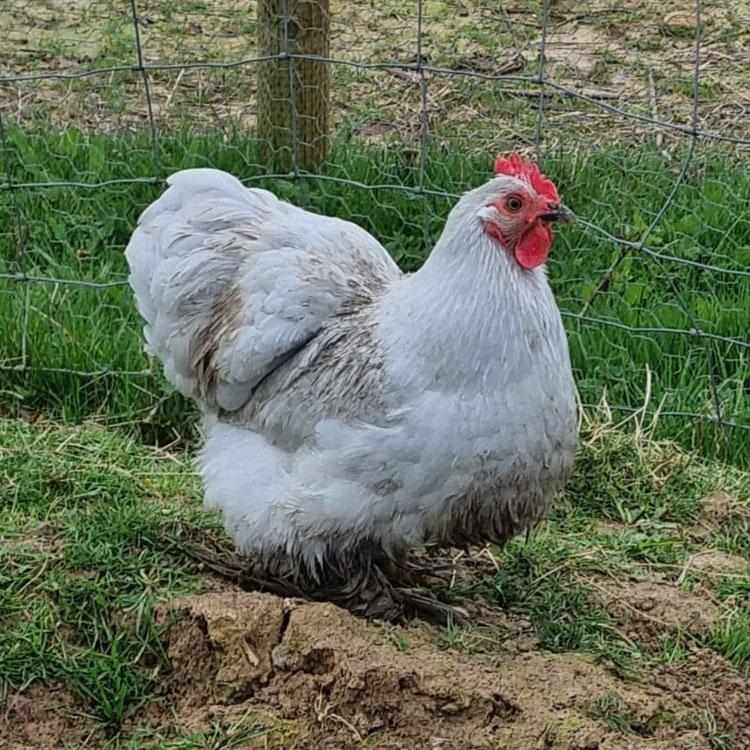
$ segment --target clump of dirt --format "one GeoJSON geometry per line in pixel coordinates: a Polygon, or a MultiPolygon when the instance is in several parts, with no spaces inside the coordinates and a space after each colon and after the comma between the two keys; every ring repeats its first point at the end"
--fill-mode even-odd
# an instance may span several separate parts
{"type": "Polygon", "coordinates": [[[744,557],[713,549],[706,549],[693,554],[687,559],[686,570],[707,577],[720,577],[740,573],[748,568],[748,561],[744,557]]]}
{"type": "Polygon", "coordinates": [[[750,508],[725,490],[719,490],[708,495],[702,499],[700,521],[706,524],[716,526],[733,519],[750,521],[750,508]]]}
{"type": "Polygon", "coordinates": [[[711,544],[713,539],[717,532],[730,532],[734,535],[746,533],[750,534],[750,507],[747,502],[740,500],[725,490],[717,490],[702,498],[699,516],[696,523],[687,530],[693,540],[703,545],[711,544]]]}
{"type": "Polygon", "coordinates": [[[65,742],[69,747],[97,746],[102,737],[101,729],[83,712],[81,702],[65,690],[34,685],[22,694],[10,696],[4,706],[0,705],[0,746],[6,750],[45,750],[62,747],[65,742]]]}
{"type": "Polygon", "coordinates": [[[253,708],[296,726],[295,748],[355,748],[368,741],[378,748],[620,748],[650,748],[709,747],[696,740],[685,706],[678,697],[658,687],[628,684],[585,655],[530,652],[489,656],[437,649],[433,633],[415,626],[404,630],[402,645],[392,642],[383,628],[359,621],[333,605],[282,600],[269,595],[242,592],[209,594],[178,600],[163,616],[173,618],[165,640],[173,670],[161,687],[166,704],[171,704],[179,722],[197,726],[223,711],[253,708]],[[614,701],[635,731],[626,735],[598,716],[596,706],[614,701]]]}
{"type": "Polygon", "coordinates": [[[170,695],[179,713],[191,712],[208,701],[219,702],[235,702],[245,696],[252,696],[260,685],[267,683],[272,672],[271,650],[280,642],[285,615],[283,600],[277,597],[249,595],[235,591],[180,599],[173,607],[161,611],[157,617],[163,625],[168,619],[174,621],[169,633],[167,653],[173,668],[170,681],[170,695]]]}
{"type": "Polygon", "coordinates": [[[618,581],[605,581],[596,587],[596,595],[610,614],[618,620],[629,637],[653,645],[662,633],[686,632],[694,636],[706,636],[719,619],[719,612],[715,603],[707,597],[688,593],[673,585],[652,581],[618,581]]]}

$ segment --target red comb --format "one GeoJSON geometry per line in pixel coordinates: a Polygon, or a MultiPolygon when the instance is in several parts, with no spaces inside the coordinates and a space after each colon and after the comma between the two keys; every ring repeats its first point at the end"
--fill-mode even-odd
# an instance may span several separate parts
{"type": "Polygon", "coordinates": [[[524,160],[516,153],[507,158],[497,157],[494,167],[495,174],[516,177],[529,183],[539,195],[543,196],[550,202],[559,203],[560,201],[556,186],[553,182],[543,175],[535,163],[524,160]]]}

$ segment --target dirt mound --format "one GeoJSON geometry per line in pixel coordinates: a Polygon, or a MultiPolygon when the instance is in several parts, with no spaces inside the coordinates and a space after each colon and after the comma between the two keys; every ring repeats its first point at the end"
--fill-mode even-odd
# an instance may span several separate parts
{"type": "MultiPolygon", "coordinates": [[[[445,633],[416,624],[401,629],[366,623],[331,605],[288,600],[257,593],[222,591],[174,600],[159,612],[170,669],[161,671],[159,695],[123,728],[123,738],[152,730],[165,738],[184,731],[211,733],[249,719],[258,731],[233,748],[344,750],[348,748],[507,750],[709,750],[716,746],[750,750],[750,682],[714,653],[694,647],[683,664],[657,667],[642,682],[617,675],[591,657],[578,653],[554,654],[531,647],[523,628],[516,634],[523,648],[493,643],[480,653],[446,648],[445,633]]],[[[18,750],[106,746],[105,732],[88,717],[82,703],[63,691],[34,685],[22,695],[11,697],[0,711],[0,747],[18,750]]],[[[660,601],[665,593],[644,586],[636,587],[642,604],[651,595],[660,601]]],[[[480,634],[485,638],[514,638],[495,629],[480,634]]]]}
{"type": "Polygon", "coordinates": [[[429,632],[416,627],[405,630],[401,641],[393,642],[384,628],[360,622],[332,605],[303,603],[255,593],[215,593],[181,599],[162,615],[173,622],[167,633],[167,650],[174,669],[163,685],[163,695],[180,722],[198,726],[210,718],[252,708],[286,722],[286,742],[297,748],[342,748],[362,746],[385,748],[665,748],[709,748],[707,741],[690,729],[689,708],[665,689],[624,682],[584,655],[529,652],[491,658],[438,649],[429,632]],[[625,733],[609,715],[614,711],[628,729],[625,733]]]}

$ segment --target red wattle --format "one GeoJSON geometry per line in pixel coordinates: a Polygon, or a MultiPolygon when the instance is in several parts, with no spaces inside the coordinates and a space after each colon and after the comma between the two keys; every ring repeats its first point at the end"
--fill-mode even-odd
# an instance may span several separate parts
{"type": "Polygon", "coordinates": [[[525,232],[518,242],[515,249],[515,257],[518,263],[524,268],[528,270],[535,268],[544,263],[547,259],[552,242],[552,229],[547,225],[542,223],[538,223],[525,232]]]}

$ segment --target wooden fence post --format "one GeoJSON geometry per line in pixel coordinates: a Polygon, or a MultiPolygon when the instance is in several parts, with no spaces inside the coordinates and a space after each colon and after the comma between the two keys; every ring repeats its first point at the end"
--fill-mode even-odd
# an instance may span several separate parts
{"type": "MultiPolygon", "coordinates": [[[[263,157],[274,170],[288,173],[296,168],[313,171],[325,160],[327,148],[329,80],[329,62],[293,58],[259,62],[258,95],[258,135],[261,140],[263,157]]],[[[328,57],[330,48],[329,29],[329,0],[258,0],[258,55],[301,54],[328,57]]]]}

